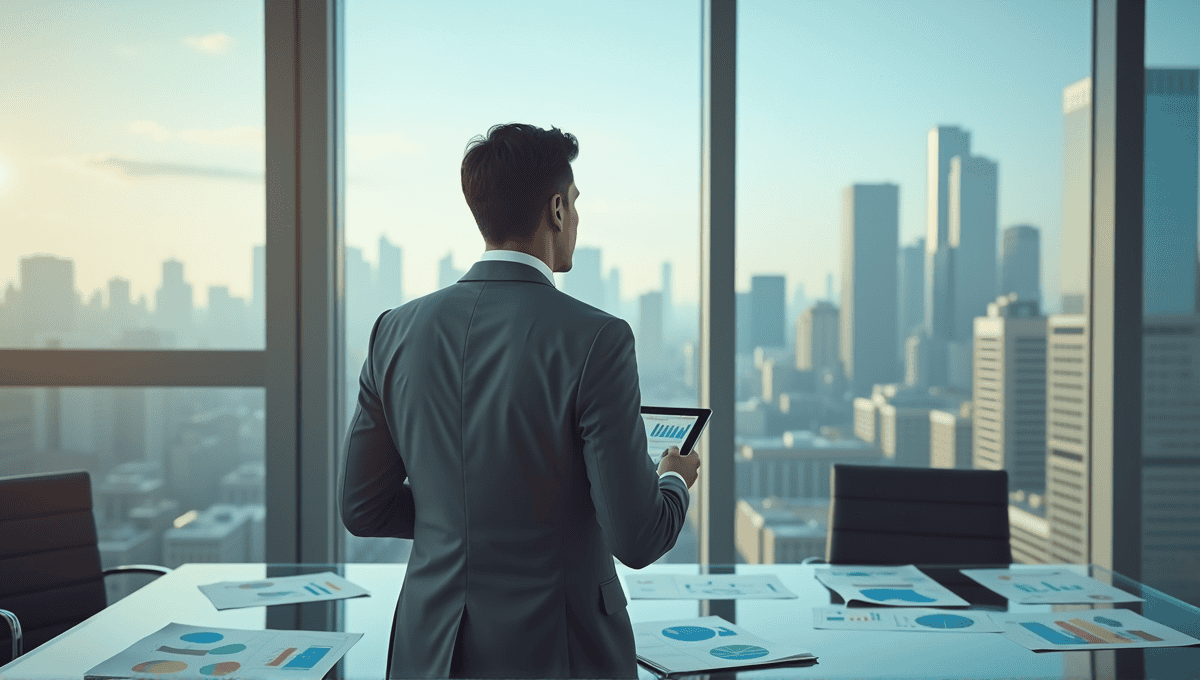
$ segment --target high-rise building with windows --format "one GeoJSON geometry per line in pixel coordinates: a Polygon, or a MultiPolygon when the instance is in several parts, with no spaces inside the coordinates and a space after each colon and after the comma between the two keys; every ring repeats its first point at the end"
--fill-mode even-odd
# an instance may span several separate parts
{"type": "Polygon", "coordinates": [[[953,338],[952,255],[950,240],[950,188],[949,184],[951,160],[955,157],[968,157],[970,153],[970,133],[956,126],[938,126],[930,130],[927,136],[926,248],[924,305],[926,328],[933,337],[949,340],[953,338]]]}
{"type": "Polygon", "coordinates": [[[781,275],[756,275],[751,277],[750,304],[750,339],[751,347],[763,347],[780,348],[786,345],[785,323],[786,317],[786,288],[785,277],[781,275]]]}
{"type": "Polygon", "coordinates": [[[1046,483],[1046,319],[1039,314],[1037,303],[1032,301],[1018,301],[1012,296],[1006,296],[989,305],[988,315],[974,320],[975,346],[973,465],[975,469],[1007,470],[1010,488],[1028,493],[1043,493],[1046,483]]]}
{"type": "Polygon", "coordinates": [[[605,304],[605,296],[604,283],[601,272],[601,249],[592,247],[578,247],[574,252],[571,271],[563,275],[563,291],[583,302],[598,308],[603,308],[605,304]]]}
{"type": "Polygon", "coordinates": [[[972,406],[971,402],[965,402],[958,411],[933,410],[929,412],[930,425],[931,467],[951,469],[972,469],[973,463],[972,406]]]}
{"type": "Polygon", "coordinates": [[[38,347],[43,347],[48,335],[58,338],[74,331],[76,301],[74,261],[66,258],[60,258],[50,255],[36,255],[19,258],[19,278],[21,310],[19,317],[26,343],[31,342],[38,347]]]}
{"type": "Polygon", "coordinates": [[[1032,300],[1041,303],[1040,250],[1040,232],[1036,227],[1026,224],[1019,224],[1007,227],[1003,232],[1000,268],[1000,276],[999,295],[1016,294],[1019,300],[1032,300]]]}
{"type": "Polygon", "coordinates": [[[1046,475],[1045,516],[1049,526],[1047,550],[1051,563],[1087,563],[1090,556],[1089,534],[1090,516],[1090,443],[1089,396],[1090,353],[1086,316],[1081,314],[1049,315],[1046,324],[1046,442],[1045,465],[1046,475]]]}
{"type": "Polygon", "coordinates": [[[894,345],[898,322],[895,293],[899,230],[899,187],[893,183],[854,184],[843,191],[842,239],[842,273],[839,338],[842,366],[854,394],[862,397],[871,393],[873,385],[895,382],[898,366],[894,345]]]}
{"type": "Polygon", "coordinates": [[[1091,251],[1091,234],[1092,80],[1088,76],[1065,87],[1062,96],[1063,126],[1063,211],[1062,217],[1060,278],[1061,311],[1065,314],[1081,314],[1086,312],[1087,294],[1090,284],[1090,258],[1081,255],[1091,251]]]}
{"type": "Polygon", "coordinates": [[[919,238],[913,243],[900,249],[898,264],[898,326],[897,349],[900,362],[904,362],[906,340],[924,329],[925,239],[919,238]]]}
{"type": "Polygon", "coordinates": [[[155,307],[156,323],[159,328],[175,335],[175,347],[189,347],[193,332],[193,287],[184,280],[184,263],[176,259],[169,259],[162,264],[162,282],[156,292],[155,307]]]}
{"type": "Polygon", "coordinates": [[[974,319],[987,313],[988,305],[997,297],[997,253],[998,163],[983,157],[962,155],[951,158],[948,181],[949,242],[953,252],[952,297],[954,313],[952,336],[954,342],[968,348],[972,340],[974,319]]]}
{"type": "Polygon", "coordinates": [[[841,369],[839,338],[839,311],[834,305],[826,301],[819,301],[803,312],[797,324],[796,343],[796,369],[814,371],[821,375],[826,370],[840,373],[841,369]]]}

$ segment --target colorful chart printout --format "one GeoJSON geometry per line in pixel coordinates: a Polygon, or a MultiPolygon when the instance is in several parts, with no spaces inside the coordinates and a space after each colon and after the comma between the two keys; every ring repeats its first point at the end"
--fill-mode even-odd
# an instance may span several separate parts
{"type": "Polygon", "coordinates": [[[248,582],[222,582],[199,586],[200,590],[206,595],[218,610],[270,605],[301,603],[369,596],[368,591],[332,572],[284,577],[248,582]]]}
{"type": "Polygon", "coordinates": [[[1186,646],[1200,643],[1200,641],[1126,609],[1104,609],[1096,610],[1041,613],[992,613],[993,617],[1003,626],[1005,637],[1033,651],[1052,651],[1186,646]]]}
{"type": "Polygon", "coordinates": [[[923,573],[913,565],[899,567],[853,566],[818,569],[814,572],[820,582],[837,593],[848,603],[854,601],[870,604],[907,607],[918,606],[957,606],[966,607],[969,603],[923,573]]]}
{"type": "Polygon", "coordinates": [[[1086,604],[1139,602],[1142,598],[1078,573],[1064,569],[1033,570],[1017,569],[961,569],[962,573],[1009,600],[1021,604],[1086,604]]]}
{"type": "Polygon", "coordinates": [[[865,608],[826,607],[813,609],[813,627],[819,629],[870,631],[904,631],[938,633],[998,633],[1004,629],[994,622],[987,612],[970,610],[959,610],[949,611],[926,608],[865,608]]]}
{"type": "Polygon", "coordinates": [[[626,586],[631,599],[791,599],[798,597],[786,588],[776,575],[682,575],[660,574],[634,574],[625,577],[626,586]]]}
{"type": "Polygon", "coordinates": [[[697,619],[641,623],[633,625],[638,661],[663,674],[814,661],[815,657],[792,646],[768,642],[718,617],[712,616],[697,619]]]}
{"type": "Polygon", "coordinates": [[[285,678],[300,680],[319,680],[361,638],[361,634],[299,631],[211,629],[172,623],[88,671],[86,679],[138,678],[197,678],[226,676],[259,678],[266,680],[285,678]]]}

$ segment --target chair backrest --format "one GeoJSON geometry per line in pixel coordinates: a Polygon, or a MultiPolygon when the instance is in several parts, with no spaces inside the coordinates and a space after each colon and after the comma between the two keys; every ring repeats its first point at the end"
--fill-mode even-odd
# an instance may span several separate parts
{"type": "MultiPolygon", "coordinates": [[[[86,471],[0,477],[0,607],[17,614],[24,632],[24,648],[27,652],[103,609],[107,604],[92,506],[90,476],[86,471]]],[[[7,662],[10,654],[8,628],[0,622],[0,664],[7,662]]]]}
{"type": "Polygon", "coordinates": [[[830,516],[826,560],[834,564],[934,564],[999,565],[1012,563],[1008,514],[1008,480],[1006,471],[932,469],[835,464],[832,471],[830,516]]]}

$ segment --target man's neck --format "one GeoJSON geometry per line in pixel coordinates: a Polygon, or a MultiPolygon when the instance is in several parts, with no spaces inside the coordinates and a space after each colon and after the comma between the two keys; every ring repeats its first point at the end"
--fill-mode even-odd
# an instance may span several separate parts
{"type": "Polygon", "coordinates": [[[519,242],[510,240],[500,244],[485,243],[485,251],[504,250],[524,253],[540,260],[544,263],[553,271],[555,270],[553,252],[550,244],[540,240],[536,238],[529,242],[519,242]]]}

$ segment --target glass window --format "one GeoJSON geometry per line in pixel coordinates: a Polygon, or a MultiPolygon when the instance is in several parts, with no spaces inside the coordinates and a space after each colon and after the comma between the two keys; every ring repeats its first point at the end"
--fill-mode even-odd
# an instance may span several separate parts
{"type": "Polygon", "coordinates": [[[1054,530],[1086,536],[1086,524],[1055,527],[1048,517],[1048,435],[1065,427],[1076,442],[1059,447],[1076,463],[1086,395],[1086,344],[1070,343],[1054,381],[1046,370],[1056,324],[1075,342],[1087,283],[1090,168],[1090,116],[1077,113],[1091,66],[1091,9],[1088,1],[973,3],[968,13],[958,3],[832,2],[781,3],[747,0],[739,3],[737,254],[737,516],[735,536],[740,559],[750,562],[792,561],[825,554],[831,465],[836,463],[1007,470],[1010,484],[1014,560],[1031,562],[1075,560],[1048,552],[1054,530]],[[1072,400],[1047,418],[1048,383],[1062,384],[1072,400]]]}
{"type": "MultiPolygon", "coordinates": [[[[697,399],[699,156],[700,12],[697,3],[678,1],[636,4],[520,2],[455,4],[348,1],[346,9],[347,196],[345,226],[347,407],[352,413],[371,326],[381,312],[456,282],[479,257],[485,246],[461,192],[459,168],[467,142],[496,124],[514,122],[557,127],[578,137],[581,151],[572,168],[581,193],[579,237],[572,272],[555,275],[560,290],[627,320],[635,331],[643,401],[649,405],[696,405],[697,399]]],[[[350,562],[404,560],[409,542],[349,538],[345,555],[350,562]]],[[[690,524],[667,560],[696,561],[694,530],[690,524]]]]}
{"type": "MultiPolygon", "coordinates": [[[[102,567],[144,563],[175,567],[187,562],[264,562],[264,389],[189,388],[0,388],[0,476],[83,469],[90,474],[102,567]]],[[[133,576],[107,579],[111,603],[140,585],[133,576]]]]}
{"type": "Polygon", "coordinates": [[[120,3],[6,3],[0,11],[0,42],[5,47],[0,69],[0,129],[10,132],[0,137],[0,222],[5,226],[0,248],[0,347],[45,348],[231,349],[263,347],[264,137],[263,4],[250,2],[156,3],[137,0],[120,3]]]}
{"type": "Polygon", "coordinates": [[[1195,605],[1200,605],[1200,315],[1197,292],[1198,177],[1200,173],[1197,146],[1198,131],[1197,94],[1200,47],[1193,28],[1200,23],[1200,4],[1151,0],[1146,3],[1144,183],[1144,254],[1142,538],[1142,581],[1195,605]]]}

